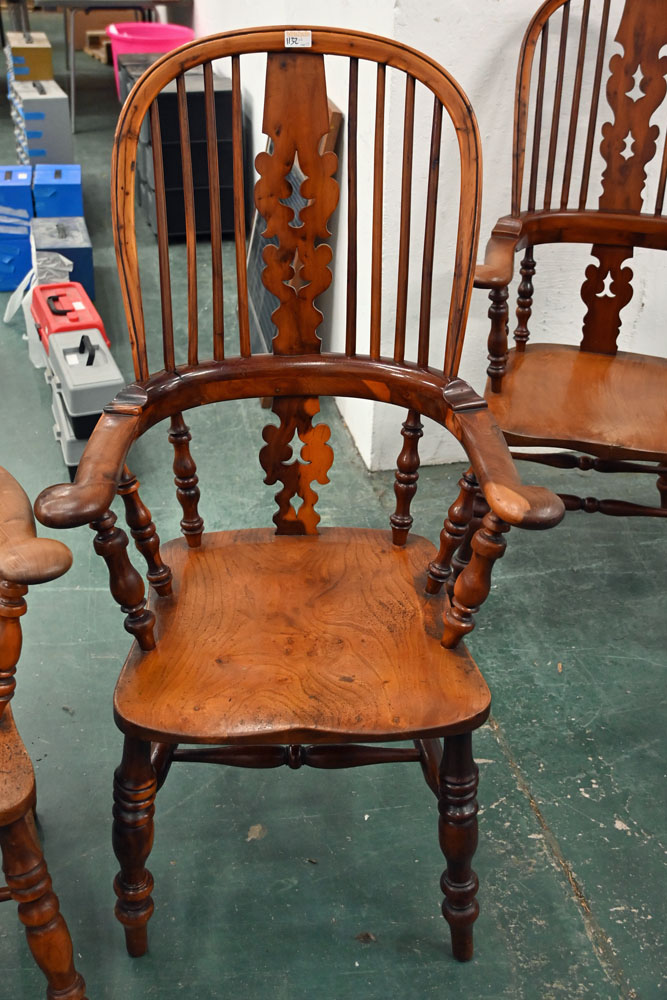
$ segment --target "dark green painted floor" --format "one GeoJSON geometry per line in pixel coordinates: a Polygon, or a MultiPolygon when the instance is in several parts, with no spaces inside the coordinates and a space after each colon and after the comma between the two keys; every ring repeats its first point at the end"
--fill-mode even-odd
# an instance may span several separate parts
{"type": "MultiPolygon", "coordinates": [[[[667,563],[667,525],[653,521],[573,515],[548,535],[513,534],[471,645],[493,692],[493,718],[475,737],[480,771],[480,842],[475,864],[481,882],[476,958],[464,967],[452,961],[439,908],[442,861],[437,841],[435,803],[417,768],[398,765],[338,772],[246,771],[189,765],[176,766],[158,798],[155,847],[150,862],[156,881],[150,952],[141,960],[129,960],[112,913],[115,863],[110,846],[110,791],[121,743],[110,712],[112,688],[128,644],[120,615],[108,594],[105,571],[86,528],[67,534],[76,562],[65,579],[31,592],[15,704],[19,725],[36,764],[40,818],[45,850],[92,1000],[160,997],[342,1000],[437,997],[502,998],[658,998],[665,994],[665,838],[664,693],[667,563]],[[248,830],[261,823],[266,836],[248,840],[248,830]]],[[[273,489],[263,486],[257,456],[266,415],[255,403],[237,403],[190,414],[207,527],[270,524],[273,489]]],[[[111,71],[80,55],[80,110],[76,149],[84,168],[86,213],[95,251],[97,301],[122,369],[130,376],[108,220],[108,165],[115,114],[111,71]]],[[[18,322],[0,329],[0,461],[21,479],[31,497],[65,475],[53,436],[47,386],[30,365],[18,322]]],[[[324,406],[337,452],[330,485],[320,493],[323,522],[385,526],[392,504],[391,474],[367,474],[333,406],[324,406]]],[[[141,441],[132,461],[163,539],[177,533],[179,514],[170,481],[170,450],[162,427],[141,441]]],[[[0,997],[31,998],[43,995],[42,978],[33,964],[11,903],[0,909],[0,997]]],[[[417,531],[435,539],[461,467],[424,469],[414,510],[417,531]]],[[[591,483],[583,474],[570,474],[569,488],[640,499],[653,485],[636,477],[591,483]]],[[[0,126],[0,161],[13,162],[9,115],[0,126]]],[[[562,481],[558,474],[532,469],[552,487],[562,481]]],[[[58,42],[61,20],[44,21],[58,42]]]]}

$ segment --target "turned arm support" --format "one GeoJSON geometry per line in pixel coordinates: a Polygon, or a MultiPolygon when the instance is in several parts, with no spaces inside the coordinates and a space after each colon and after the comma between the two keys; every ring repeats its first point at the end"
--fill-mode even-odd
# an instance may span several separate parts
{"type": "Polygon", "coordinates": [[[448,424],[465,449],[487,503],[494,514],[509,525],[527,529],[539,530],[556,526],[562,519],[566,510],[562,501],[556,494],[545,488],[523,484],[500,429],[487,407],[452,412],[448,424]]]}
{"type": "Polygon", "coordinates": [[[68,547],[56,540],[36,537],[34,520],[29,499],[19,484],[5,469],[0,468],[0,579],[12,584],[27,586],[52,580],[64,574],[71,567],[72,557],[68,547]]]}
{"type": "Polygon", "coordinates": [[[50,527],[61,528],[78,527],[98,520],[109,508],[116,494],[122,475],[127,454],[138,432],[139,418],[137,414],[115,413],[103,413],[86,446],[73,483],[53,486],[46,489],[39,495],[35,503],[35,513],[40,522],[50,527]]]}
{"type": "Polygon", "coordinates": [[[484,263],[476,266],[474,278],[474,288],[496,289],[506,288],[512,280],[514,272],[514,259],[522,229],[521,220],[510,216],[500,219],[497,223],[486,246],[484,263]]]}

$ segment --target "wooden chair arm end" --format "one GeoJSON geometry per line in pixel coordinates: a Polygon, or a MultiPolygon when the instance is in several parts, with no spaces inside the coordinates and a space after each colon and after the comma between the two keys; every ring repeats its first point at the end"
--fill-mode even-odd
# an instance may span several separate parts
{"type": "Polygon", "coordinates": [[[116,481],[103,481],[54,485],[42,491],[35,501],[35,515],[42,524],[54,528],[71,528],[88,524],[102,516],[112,503],[116,492],[116,481]]]}
{"type": "Polygon", "coordinates": [[[518,242],[521,234],[521,225],[520,220],[510,217],[499,220],[486,246],[484,263],[476,266],[474,278],[474,287],[490,289],[503,288],[511,283],[514,272],[514,260],[518,242]]]}
{"type": "Polygon", "coordinates": [[[565,512],[563,501],[548,488],[523,484],[500,429],[487,407],[452,413],[452,429],[461,442],[468,455],[487,503],[495,514],[510,525],[531,530],[541,530],[553,527],[561,521],[565,512]]]}
{"type": "Polygon", "coordinates": [[[95,521],[107,511],[115,496],[127,455],[137,431],[138,416],[122,413],[104,412],[86,446],[73,484],[56,485],[48,488],[39,495],[35,503],[35,514],[40,522],[50,527],[59,528],[77,527],[95,521]]]}
{"type": "Polygon", "coordinates": [[[15,584],[26,586],[47,582],[65,574],[72,565],[72,554],[68,547],[58,540],[45,538],[26,537],[13,544],[8,544],[0,548],[0,579],[15,584]]]}
{"type": "Polygon", "coordinates": [[[71,567],[72,559],[70,550],[60,541],[36,537],[34,519],[29,499],[19,483],[4,469],[0,467],[0,579],[9,583],[25,586],[52,580],[64,574],[71,567]]]}

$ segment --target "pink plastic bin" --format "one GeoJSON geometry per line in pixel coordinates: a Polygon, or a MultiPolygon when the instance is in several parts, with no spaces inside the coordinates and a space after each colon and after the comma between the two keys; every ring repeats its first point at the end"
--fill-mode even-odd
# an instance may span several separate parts
{"type": "Polygon", "coordinates": [[[130,53],[150,53],[154,52],[165,53],[186,43],[194,38],[194,32],[191,28],[175,24],[122,22],[117,24],[109,24],[106,29],[107,34],[111,41],[111,46],[117,93],[120,99],[120,92],[117,60],[119,55],[130,53]]]}

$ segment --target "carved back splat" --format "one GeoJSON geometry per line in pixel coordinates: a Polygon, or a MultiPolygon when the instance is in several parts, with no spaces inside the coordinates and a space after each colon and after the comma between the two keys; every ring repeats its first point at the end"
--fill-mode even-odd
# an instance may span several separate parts
{"type": "MultiPolygon", "coordinates": [[[[607,84],[607,96],[614,118],[603,125],[600,150],[606,164],[602,179],[602,193],[599,200],[600,210],[642,212],[647,165],[655,157],[659,127],[650,121],[666,94],[667,57],[660,58],[660,51],[667,42],[667,19],[664,0],[645,0],[641,3],[626,1],[616,38],[623,49],[623,55],[615,54],[610,61],[610,74],[607,84]],[[634,97],[637,79],[642,93],[634,97]]],[[[612,247],[594,244],[591,253],[600,263],[588,266],[580,297],[588,307],[583,326],[582,349],[614,355],[621,322],[620,313],[632,297],[632,269],[621,265],[634,254],[632,247],[612,247]],[[610,278],[609,291],[605,291],[605,283],[610,278]]]]}
{"type": "MultiPolygon", "coordinates": [[[[333,177],[338,162],[334,152],[319,153],[320,139],[330,130],[323,57],[316,54],[270,53],[267,58],[266,88],[263,128],[272,141],[271,153],[260,153],[255,162],[260,177],[255,188],[256,209],[266,221],[265,238],[278,238],[278,245],[266,246],[263,256],[266,266],[261,277],[265,286],[281,303],[271,317],[278,330],[272,344],[275,355],[319,354],[321,343],[316,331],[323,317],[314,304],[315,298],[329,287],[331,248],[322,241],[330,235],[327,223],[338,202],[338,186],[333,177]],[[287,177],[296,159],[305,177],[301,191],[309,203],[294,219],[294,210],[283,202],[292,193],[287,177]],[[293,98],[299,93],[298,110],[293,98]]],[[[279,508],[273,519],[279,534],[316,534],[319,517],[313,509],[318,497],[309,484],[314,480],[324,485],[334,455],[327,443],[331,432],[325,424],[312,427],[312,417],[320,410],[317,397],[276,397],[272,409],[280,418],[280,427],[267,426],[262,434],[267,445],[260,452],[260,462],[266,473],[265,483],[283,482],[283,488],[276,496],[279,508]],[[287,464],[292,455],[291,443],[295,430],[304,445],[299,459],[287,464]],[[304,501],[297,511],[290,501],[297,494],[304,501]]]]}

